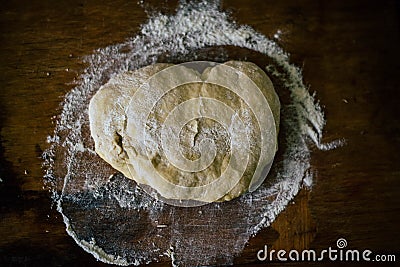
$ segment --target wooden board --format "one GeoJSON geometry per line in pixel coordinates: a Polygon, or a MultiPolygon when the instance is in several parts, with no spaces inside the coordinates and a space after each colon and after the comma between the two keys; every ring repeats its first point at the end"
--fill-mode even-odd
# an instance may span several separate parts
{"type": "MultiPolygon", "coordinates": [[[[324,107],[328,121],[325,131],[325,142],[344,137],[347,141],[347,146],[328,152],[314,150],[312,157],[313,170],[316,174],[312,191],[303,190],[270,227],[266,228],[250,240],[242,254],[234,260],[236,264],[260,264],[255,254],[267,244],[272,249],[300,249],[311,248],[319,250],[334,246],[338,238],[346,238],[349,248],[369,249],[377,253],[388,254],[398,253],[400,234],[398,229],[400,206],[400,157],[399,82],[400,70],[398,46],[400,31],[399,5],[394,1],[382,1],[369,3],[365,1],[254,1],[223,1],[223,8],[229,11],[238,23],[250,25],[270,38],[279,28],[282,32],[280,45],[291,54],[291,62],[303,67],[304,80],[317,95],[324,107]]],[[[136,34],[148,16],[135,1],[41,1],[8,1],[0,7],[1,42],[0,85],[0,179],[1,218],[0,223],[0,265],[105,266],[76,245],[66,233],[62,219],[51,205],[50,193],[43,189],[42,152],[47,146],[45,138],[53,132],[52,116],[58,115],[60,103],[84,68],[81,58],[97,48],[120,42],[136,34]]],[[[160,9],[167,13],[173,13],[177,3],[166,1],[160,9]]],[[[157,6],[157,1],[144,1],[150,6],[157,6]]],[[[153,265],[168,266],[170,262],[162,262],[153,265]]]]}

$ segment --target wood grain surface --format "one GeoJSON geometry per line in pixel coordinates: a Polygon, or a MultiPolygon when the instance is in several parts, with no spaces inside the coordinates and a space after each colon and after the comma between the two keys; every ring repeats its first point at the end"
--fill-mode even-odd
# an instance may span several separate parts
{"type": "MultiPolygon", "coordinates": [[[[336,246],[337,238],[345,238],[352,249],[369,249],[377,254],[396,254],[399,263],[400,233],[400,118],[400,68],[398,47],[400,42],[400,6],[397,1],[318,1],[310,0],[288,1],[222,1],[222,6],[239,24],[247,24],[271,38],[279,28],[282,32],[279,44],[291,54],[291,62],[303,68],[304,80],[317,95],[327,114],[324,142],[345,137],[347,145],[332,151],[312,150],[312,165],[315,176],[313,190],[303,190],[269,228],[263,230],[250,240],[242,253],[234,260],[237,265],[262,265],[267,263],[257,260],[256,253],[266,245],[273,249],[313,249],[320,250],[336,246]]],[[[17,1],[2,1],[0,8],[1,37],[0,42],[0,145],[0,209],[0,266],[107,266],[80,249],[67,234],[61,217],[52,205],[49,192],[44,189],[41,153],[47,147],[46,138],[53,130],[52,117],[59,114],[61,101],[84,69],[82,57],[91,53],[95,49],[120,42],[137,34],[140,26],[148,17],[136,1],[81,1],[23,0],[17,1]]],[[[145,1],[145,5],[170,14],[178,7],[175,1],[145,1]]],[[[169,261],[151,264],[157,266],[170,266],[169,261]]],[[[306,264],[291,262],[287,266],[306,264]]],[[[326,262],[327,266],[340,264],[326,262]]],[[[318,266],[322,263],[307,263],[318,266]]],[[[278,266],[283,263],[271,263],[278,266]]]]}

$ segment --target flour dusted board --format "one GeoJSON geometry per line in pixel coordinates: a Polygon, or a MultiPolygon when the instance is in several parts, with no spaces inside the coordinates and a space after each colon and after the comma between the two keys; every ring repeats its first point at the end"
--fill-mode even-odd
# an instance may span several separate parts
{"type": "Polygon", "coordinates": [[[249,27],[237,25],[229,21],[225,13],[220,11],[217,4],[209,3],[181,5],[175,16],[158,15],[151,17],[148,23],[142,26],[142,34],[129,41],[102,49],[86,59],[89,66],[83,77],[83,81],[66,96],[63,112],[57,126],[51,149],[46,152],[50,155],[55,151],[60,151],[65,155],[63,162],[67,168],[65,176],[53,176],[54,166],[64,165],[49,163],[48,179],[56,184],[62,184],[62,190],[58,194],[58,209],[63,216],[68,232],[81,247],[102,261],[123,265],[131,263],[139,264],[169,256],[175,264],[182,266],[228,264],[241,252],[248,239],[262,228],[269,225],[297,193],[303,184],[310,185],[312,177],[308,170],[310,166],[310,152],[305,140],[306,136],[310,136],[317,146],[326,148],[321,142],[324,120],[322,112],[303,84],[300,69],[290,64],[286,53],[275,43],[249,27]],[[238,59],[252,53],[257,53],[259,58],[266,58],[260,65],[275,82],[278,94],[290,93],[290,97],[282,98],[282,133],[279,140],[279,155],[266,182],[257,190],[227,203],[213,203],[203,207],[187,208],[169,206],[153,199],[126,178],[110,175],[110,167],[96,155],[90,135],[87,110],[89,101],[103,83],[111,77],[127,70],[133,70],[146,65],[149,59],[156,61],[163,58],[172,63],[196,60],[228,61],[230,48],[220,44],[246,47],[250,51],[240,55],[238,59]],[[215,53],[203,53],[207,46],[215,46],[215,53]],[[181,40],[176,36],[185,36],[181,40]]]}
{"type": "MultiPolygon", "coordinates": [[[[235,259],[236,264],[257,263],[255,254],[266,244],[273,249],[310,248],[323,249],[333,245],[337,237],[345,237],[350,247],[366,248],[387,252],[394,251],[398,247],[398,212],[399,202],[398,179],[399,165],[398,142],[395,137],[398,121],[398,88],[396,79],[399,75],[397,55],[398,33],[398,17],[396,13],[396,1],[375,2],[358,1],[279,1],[272,4],[267,1],[223,1],[222,6],[240,24],[247,24],[271,38],[279,28],[282,33],[277,41],[291,56],[291,61],[302,68],[305,83],[314,91],[327,113],[328,122],[324,130],[325,141],[344,136],[348,141],[345,147],[327,153],[313,149],[311,164],[316,174],[312,191],[302,190],[278,217],[271,226],[259,232],[235,259]]],[[[59,266],[107,266],[79,247],[66,232],[61,216],[51,204],[47,190],[42,188],[41,150],[47,147],[46,136],[52,133],[51,117],[60,113],[59,105],[65,93],[74,87],[74,78],[83,73],[82,55],[92,54],[93,49],[117,43],[137,34],[140,24],[147,22],[146,12],[135,1],[31,1],[5,2],[0,12],[3,39],[0,50],[3,60],[0,66],[3,73],[2,80],[0,119],[1,135],[0,162],[1,217],[0,265],[59,266]]],[[[256,53],[235,47],[227,47],[229,57],[256,62],[261,68],[266,61],[256,53]]],[[[175,1],[161,2],[143,1],[167,14],[173,14],[177,4],[175,1]]],[[[214,48],[202,49],[202,53],[218,54],[222,49],[214,48]]],[[[161,263],[154,263],[149,266],[170,266],[170,259],[164,258],[161,263]]],[[[303,264],[291,262],[290,267],[303,264]]],[[[271,262],[271,266],[281,266],[271,262]]]]}

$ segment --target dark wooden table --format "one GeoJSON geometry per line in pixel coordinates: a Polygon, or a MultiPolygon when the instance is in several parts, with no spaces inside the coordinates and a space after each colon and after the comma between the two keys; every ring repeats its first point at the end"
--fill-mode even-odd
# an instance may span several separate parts
{"type": "MultiPolygon", "coordinates": [[[[347,146],[328,152],[313,150],[312,165],[316,176],[312,190],[303,190],[270,227],[266,228],[250,240],[242,254],[234,260],[238,264],[264,264],[256,259],[256,253],[267,244],[274,249],[324,249],[330,246],[334,247],[337,238],[344,237],[352,249],[370,249],[375,253],[396,254],[399,262],[400,234],[400,118],[400,60],[398,47],[400,42],[400,6],[397,1],[316,1],[312,0],[288,1],[224,1],[221,6],[229,11],[238,23],[250,25],[270,38],[279,28],[283,32],[280,43],[291,55],[291,61],[303,68],[305,82],[319,97],[328,118],[324,140],[329,141],[339,138],[346,138],[347,146]]],[[[51,204],[50,194],[44,189],[41,153],[47,147],[46,138],[54,129],[51,118],[60,112],[59,105],[64,95],[74,86],[70,84],[83,70],[82,56],[89,54],[97,48],[120,42],[137,34],[140,25],[146,21],[146,14],[136,1],[103,1],[77,0],[67,1],[36,0],[32,1],[3,1],[0,7],[1,42],[0,51],[0,179],[0,266],[105,266],[76,245],[67,234],[61,217],[51,204]]],[[[177,2],[163,1],[160,9],[166,13],[173,13],[177,2]]],[[[156,6],[156,1],[144,1],[151,6],[156,6]]],[[[169,266],[168,262],[153,264],[169,266]]]]}

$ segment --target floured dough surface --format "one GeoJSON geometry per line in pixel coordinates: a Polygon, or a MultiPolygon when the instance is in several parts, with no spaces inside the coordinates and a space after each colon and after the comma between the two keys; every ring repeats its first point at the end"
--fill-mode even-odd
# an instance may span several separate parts
{"type": "Polygon", "coordinates": [[[277,137],[279,122],[280,103],[271,81],[264,72],[253,63],[236,61],[231,61],[198,70],[189,65],[178,65],[158,63],[132,72],[127,72],[110,79],[92,98],[89,107],[90,130],[95,143],[95,149],[99,156],[127,177],[142,185],[152,187],[162,198],[177,200],[192,200],[206,203],[216,201],[230,200],[256,188],[264,179],[272,163],[277,147],[277,137]]]}

